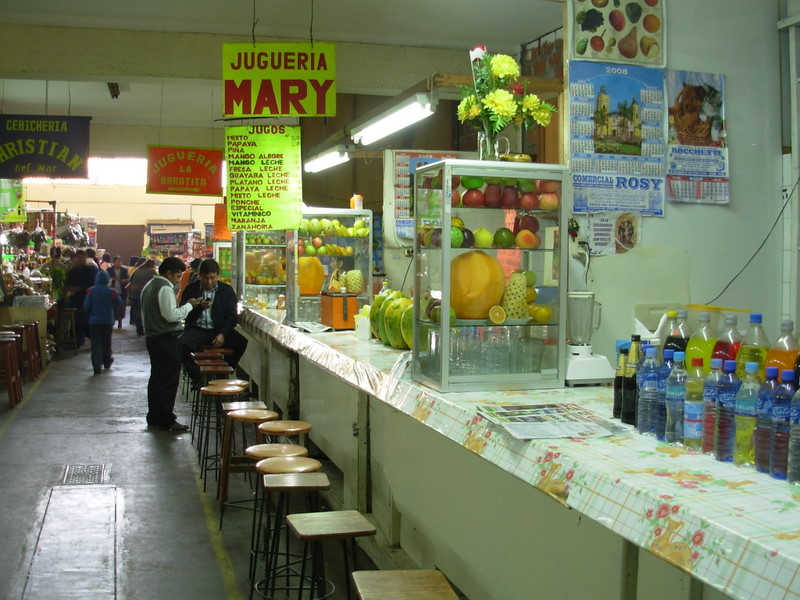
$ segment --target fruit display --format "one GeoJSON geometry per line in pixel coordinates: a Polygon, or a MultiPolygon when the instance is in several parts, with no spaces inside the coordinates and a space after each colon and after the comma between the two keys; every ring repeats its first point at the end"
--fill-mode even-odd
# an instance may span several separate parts
{"type": "Polygon", "coordinates": [[[638,63],[649,65],[659,65],[664,63],[663,50],[664,46],[663,5],[665,0],[615,0],[612,4],[605,0],[590,0],[585,2],[582,7],[575,9],[573,16],[574,25],[573,48],[574,56],[579,59],[592,59],[616,62],[622,60],[634,60],[638,63]]]}
{"type": "Polygon", "coordinates": [[[319,295],[322,289],[324,281],[324,273],[322,264],[317,257],[300,257],[298,261],[298,283],[300,295],[310,296],[311,295],[319,295]]]}
{"type": "MultiPolygon", "coordinates": [[[[557,273],[566,272],[566,253],[557,232],[565,219],[570,180],[563,166],[507,161],[474,161],[449,159],[417,168],[414,183],[415,266],[413,315],[404,312],[400,319],[400,335],[406,329],[412,333],[412,378],[441,391],[468,391],[557,387],[563,385],[566,359],[565,350],[566,326],[559,318],[567,294],[560,288],[557,273]]],[[[398,340],[393,317],[401,305],[397,293],[374,300],[383,316],[375,315],[378,334],[389,345],[398,340]],[[387,330],[386,304],[395,308],[388,313],[393,327],[387,330]]]]}

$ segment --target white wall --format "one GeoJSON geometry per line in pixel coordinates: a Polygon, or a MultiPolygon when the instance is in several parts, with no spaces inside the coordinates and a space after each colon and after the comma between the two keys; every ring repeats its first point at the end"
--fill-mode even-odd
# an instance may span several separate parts
{"type": "MultiPolygon", "coordinates": [[[[716,297],[756,250],[779,213],[781,205],[781,137],[779,35],[776,26],[779,16],[776,0],[670,0],[664,3],[667,13],[667,68],[724,74],[731,178],[731,200],[728,206],[668,204],[664,218],[643,218],[641,247],[627,255],[596,257],[591,261],[590,286],[603,306],[603,324],[593,340],[596,351],[612,357],[614,340],[627,338],[633,330],[633,304],[671,301],[704,304],[716,297]]],[[[764,314],[765,330],[774,339],[778,334],[781,316],[780,294],[781,278],[781,229],[780,225],[746,270],[714,304],[718,306],[750,309],[764,314]]],[[[740,319],[740,328],[746,327],[745,318],[740,319]]]]}

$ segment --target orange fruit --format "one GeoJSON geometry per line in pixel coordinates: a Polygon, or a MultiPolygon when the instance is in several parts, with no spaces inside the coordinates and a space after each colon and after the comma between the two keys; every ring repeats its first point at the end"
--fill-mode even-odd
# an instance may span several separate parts
{"type": "Polygon", "coordinates": [[[661,25],[660,20],[655,14],[649,14],[644,17],[643,22],[643,26],[646,31],[650,33],[656,32],[660,29],[661,25]]]}
{"type": "Polygon", "coordinates": [[[489,313],[489,320],[494,324],[502,324],[506,319],[506,312],[500,305],[495,305],[490,308],[489,313]]]}
{"type": "Polygon", "coordinates": [[[551,307],[546,305],[531,305],[529,308],[529,314],[533,319],[537,323],[541,324],[548,323],[552,318],[553,311],[551,307]]]}

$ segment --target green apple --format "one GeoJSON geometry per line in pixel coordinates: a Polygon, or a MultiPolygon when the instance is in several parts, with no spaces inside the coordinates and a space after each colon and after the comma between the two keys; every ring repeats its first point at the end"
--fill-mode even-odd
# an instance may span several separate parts
{"type": "Polygon", "coordinates": [[[474,232],[474,247],[479,248],[492,248],[493,242],[494,234],[487,229],[482,227],[474,232]]]}

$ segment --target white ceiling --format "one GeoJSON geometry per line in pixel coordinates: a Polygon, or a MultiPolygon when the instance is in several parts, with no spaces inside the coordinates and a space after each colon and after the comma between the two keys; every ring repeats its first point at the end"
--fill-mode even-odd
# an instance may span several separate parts
{"type": "MultiPolygon", "coordinates": [[[[116,0],[0,0],[0,19],[3,23],[70,27],[251,35],[255,13],[255,36],[307,40],[312,32],[315,40],[468,50],[477,44],[485,45],[492,51],[517,55],[521,45],[561,26],[563,2],[556,0],[137,0],[127,2],[116,0]]],[[[81,81],[36,81],[4,78],[0,92],[0,110],[4,113],[91,115],[96,124],[112,124],[208,127],[220,110],[219,84],[191,84],[181,81],[166,85],[159,82],[121,83],[122,95],[113,101],[104,83],[81,81]]]]}

